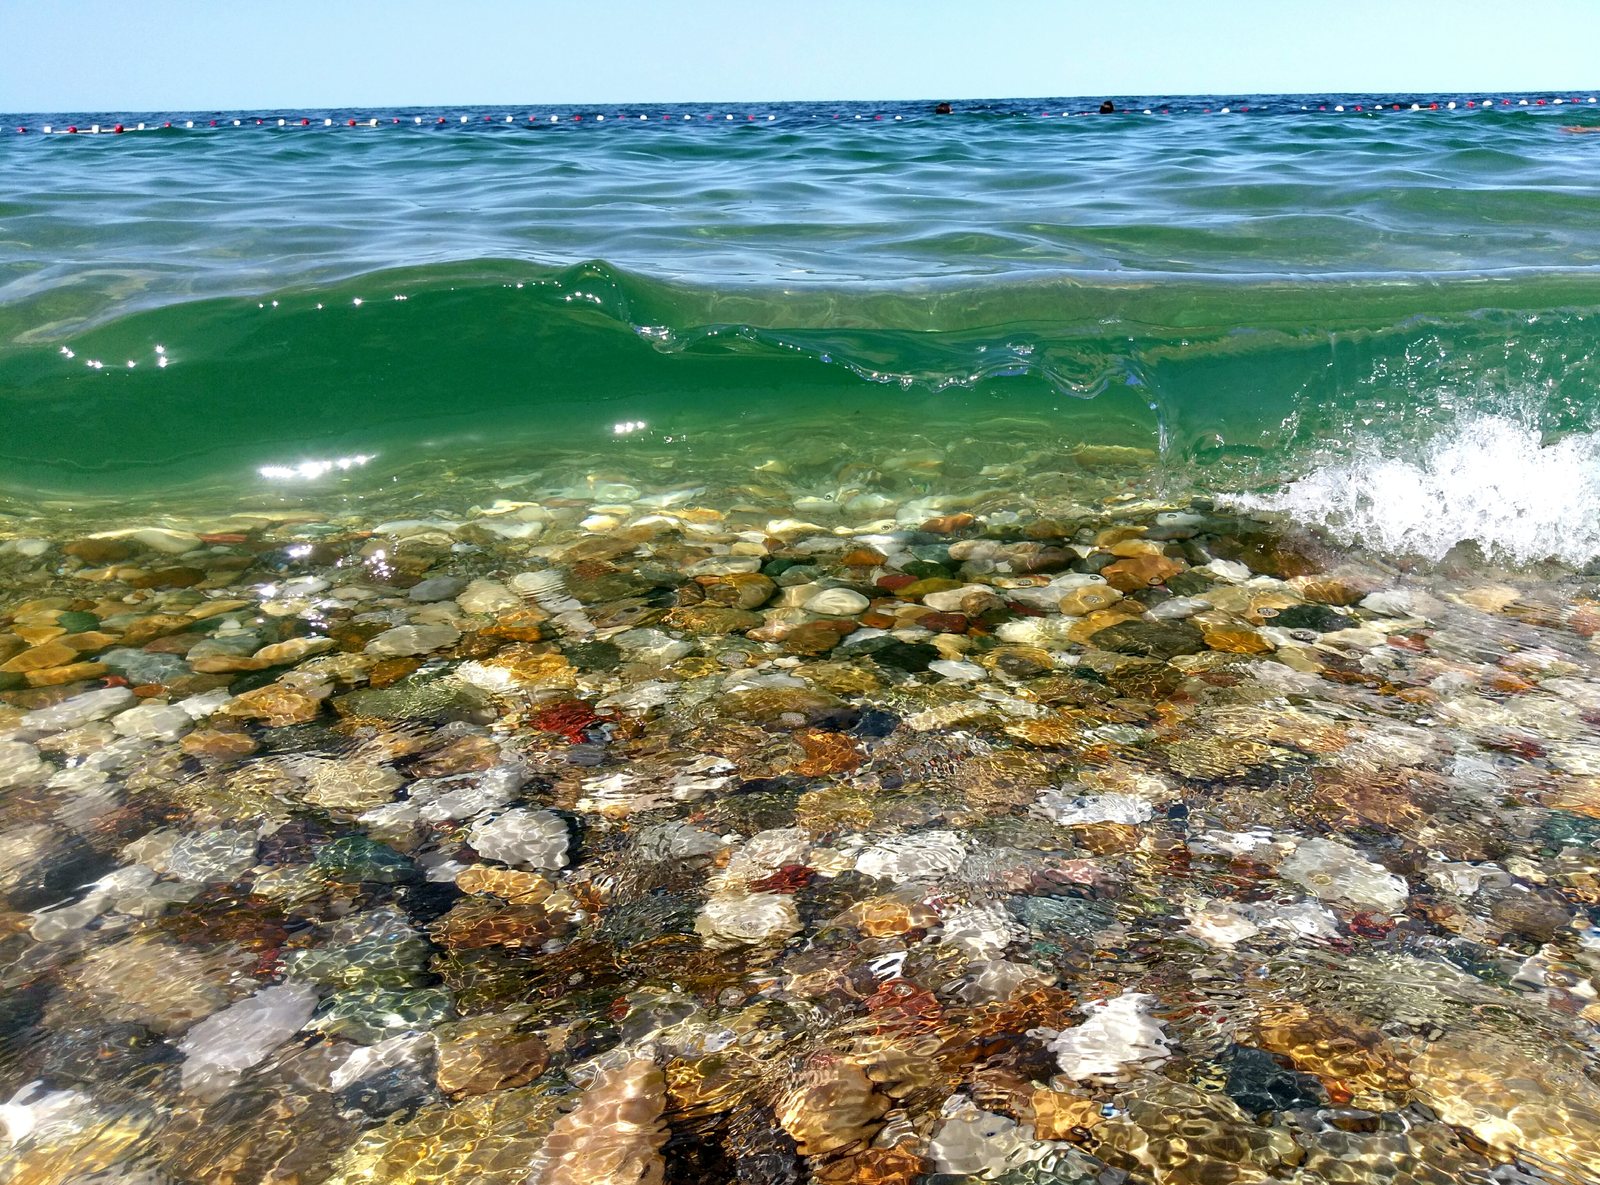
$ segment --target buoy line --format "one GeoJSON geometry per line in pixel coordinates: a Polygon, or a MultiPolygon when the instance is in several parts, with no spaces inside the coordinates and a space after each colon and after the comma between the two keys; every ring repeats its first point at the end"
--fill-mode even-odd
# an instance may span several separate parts
{"type": "MultiPolygon", "coordinates": [[[[77,135],[123,134],[136,132],[260,128],[296,129],[457,128],[518,128],[560,126],[625,126],[763,124],[824,119],[874,123],[946,118],[920,109],[914,112],[832,113],[803,112],[727,113],[528,113],[360,116],[227,116],[203,119],[123,121],[66,124],[14,125],[14,134],[77,135]]],[[[1375,115],[1449,111],[1479,112],[1595,105],[1598,97],[1496,97],[1397,102],[1392,101],[1274,105],[1223,104],[1194,107],[1129,107],[1109,114],[1124,116],[1295,115],[1318,113],[1375,115]]],[[[1017,117],[1068,118],[1105,114],[1095,109],[1009,113],[1017,117]]],[[[996,115],[990,111],[956,112],[949,115],[996,115]]]]}

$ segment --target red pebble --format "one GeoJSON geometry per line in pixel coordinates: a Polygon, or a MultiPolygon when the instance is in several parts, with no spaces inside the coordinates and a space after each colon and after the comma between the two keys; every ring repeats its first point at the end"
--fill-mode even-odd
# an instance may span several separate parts
{"type": "Polygon", "coordinates": [[[585,731],[603,719],[588,702],[569,700],[557,703],[535,712],[529,720],[537,730],[558,734],[573,744],[581,743],[585,738],[585,731]]]}
{"type": "Polygon", "coordinates": [[[796,864],[785,864],[776,872],[770,876],[761,880],[750,882],[749,887],[751,891],[785,894],[791,894],[809,885],[816,875],[815,871],[807,866],[796,864]]]}
{"type": "Polygon", "coordinates": [[[917,577],[904,573],[888,573],[876,580],[876,586],[886,591],[893,592],[917,582],[917,577]]]}
{"type": "Polygon", "coordinates": [[[965,634],[968,630],[971,621],[966,615],[954,612],[932,612],[916,618],[915,625],[939,633],[965,634]]]}

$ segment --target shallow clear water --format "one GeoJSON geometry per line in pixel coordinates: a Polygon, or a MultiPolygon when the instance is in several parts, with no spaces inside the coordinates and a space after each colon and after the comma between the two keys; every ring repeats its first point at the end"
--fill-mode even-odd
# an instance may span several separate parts
{"type": "Polygon", "coordinates": [[[9,1182],[1296,1182],[1578,1183],[1600,1177],[1600,604],[1594,358],[1597,142],[1560,130],[1594,115],[1569,109],[1386,112],[1270,95],[1232,102],[1132,99],[1158,113],[1062,119],[1063,100],[962,112],[782,106],[754,121],[682,119],[412,123],[422,112],[327,113],[339,126],[209,125],[118,135],[0,137],[0,795],[0,1174],[9,1182]]]}

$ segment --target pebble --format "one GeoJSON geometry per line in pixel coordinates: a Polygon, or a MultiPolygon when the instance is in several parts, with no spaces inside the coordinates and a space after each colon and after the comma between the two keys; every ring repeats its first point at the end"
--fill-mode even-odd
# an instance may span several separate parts
{"type": "Polygon", "coordinates": [[[383,631],[370,640],[364,648],[367,654],[383,657],[400,657],[423,654],[454,645],[460,638],[460,631],[453,626],[445,624],[426,625],[402,625],[383,631]]]}
{"type": "Polygon", "coordinates": [[[193,728],[194,721],[190,714],[178,706],[157,702],[151,702],[127,709],[114,717],[112,725],[116,732],[124,736],[174,741],[193,728]]]}
{"type": "Polygon", "coordinates": [[[566,823],[550,811],[513,808],[491,819],[474,824],[468,833],[468,841],[481,856],[510,865],[556,871],[568,863],[569,834],[566,823]]]}
{"type": "Polygon", "coordinates": [[[317,993],[309,986],[290,983],[266,988],[195,1024],[177,1045],[184,1058],[182,1077],[183,1088],[192,1093],[222,1093],[240,1074],[264,1061],[279,1045],[305,1027],[317,1005],[317,993]]]}

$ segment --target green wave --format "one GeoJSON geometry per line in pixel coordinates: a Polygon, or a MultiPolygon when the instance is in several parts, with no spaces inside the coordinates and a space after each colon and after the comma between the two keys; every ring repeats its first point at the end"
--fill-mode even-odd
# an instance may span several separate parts
{"type": "Polygon", "coordinates": [[[1169,464],[1240,485],[1279,480],[1312,454],[1424,438],[1446,420],[1517,402],[1540,431],[1556,434],[1595,427],[1600,277],[1587,272],[1358,278],[1057,275],[899,283],[891,287],[759,284],[699,286],[636,275],[599,262],[559,270],[484,259],[380,272],[322,287],[162,304],[66,332],[30,305],[0,306],[0,464],[12,489],[96,492],[246,478],[264,464],[354,454],[452,460],[497,450],[600,447],[619,423],[648,422],[655,433],[751,433],[803,415],[877,426],[971,422],[1014,414],[1047,417],[1082,437],[1151,448],[1169,464]]]}

